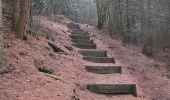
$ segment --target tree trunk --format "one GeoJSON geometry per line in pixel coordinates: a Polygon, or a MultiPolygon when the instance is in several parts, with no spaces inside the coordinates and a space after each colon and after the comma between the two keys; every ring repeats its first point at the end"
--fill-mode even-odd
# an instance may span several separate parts
{"type": "Polygon", "coordinates": [[[29,0],[20,0],[20,14],[18,23],[17,28],[17,37],[21,39],[25,38],[24,37],[25,31],[26,33],[27,21],[29,13],[29,0]]]}
{"type": "Polygon", "coordinates": [[[130,32],[130,25],[129,12],[129,0],[126,0],[126,17],[127,21],[126,19],[127,23],[126,25],[127,29],[127,34],[131,33],[130,32]]]}
{"type": "Polygon", "coordinates": [[[97,6],[97,10],[98,18],[98,26],[97,24],[98,29],[102,29],[102,24],[101,20],[103,20],[101,18],[101,16],[102,18],[101,13],[103,13],[101,10],[100,6],[101,2],[102,1],[97,0],[96,2],[97,6]]]}
{"type": "Polygon", "coordinates": [[[4,54],[4,50],[3,37],[3,26],[2,13],[2,0],[0,0],[0,75],[6,73],[7,71],[7,69],[5,65],[4,54]]]}
{"type": "Polygon", "coordinates": [[[125,4],[126,3],[125,7],[126,9],[126,16],[125,14],[126,18],[126,33],[125,31],[122,36],[123,40],[122,38],[122,43],[125,47],[126,44],[131,44],[131,35],[130,37],[131,28],[129,16],[129,0],[126,0],[125,4]]]}
{"type": "Polygon", "coordinates": [[[147,15],[146,21],[147,19],[147,34],[146,34],[144,43],[142,47],[142,53],[146,55],[147,56],[152,57],[153,55],[153,45],[154,47],[153,42],[153,35],[150,33],[153,33],[153,29],[152,25],[151,21],[152,23],[151,18],[151,10],[150,12],[151,8],[151,1],[149,1],[151,0],[147,1],[147,13],[146,17],[147,15]]]}
{"type": "Polygon", "coordinates": [[[12,30],[15,31],[16,31],[17,27],[17,26],[19,15],[20,10],[19,5],[19,3],[20,5],[19,0],[13,0],[13,9],[12,14],[13,12],[12,16],[13,14],[13,24],[12,22],[13,26],[12,24],[12,30]]]}
{"type": "Polygon", "coordinates": [[[2,13],[2,0],[0,0],[0,35],[4,34],[3,33],[3,26],[2,13]]]}
{"type": "Polygon", "coordinates": [[[142,45],[144,41],[144,25],[145,19],[143,18],[145,18],[144,5],[144,0],[140,0],[140,28],[141,26],[140,33],[140,39],[141,37],[140,41],[142,45]]]}
{"type": "MultiPolygon", "coordinates": [[[[2,16],[2,0],[0,0],[0,44],[2,44],[2,37],[3,37],[3,21],[2,18],[3,16],[2,16]]],[[[0,50],[0,52],[2,51],[0,50]]],[[[1,47],[0,48],[1,49],[1,47]]],[[[1,46],[1,45],[0,46],[1,46]]]]}

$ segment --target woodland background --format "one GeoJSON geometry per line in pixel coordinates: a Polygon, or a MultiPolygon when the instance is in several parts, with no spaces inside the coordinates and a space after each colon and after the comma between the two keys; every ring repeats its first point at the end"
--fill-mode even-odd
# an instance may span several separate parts
{"type": "MultiPolygon", "coordinates": [[[[148,56],[153,56],[155,48],[166,51],[170,48],[170,0],[0,0],[0,16],[1,45],[3,45],[2,40],[2,33],[6,34],[10,29],[16,33],[18,38],[22,39],[26,39],[26,32],[36,33],[40,27],[35,23],[31,20],[35,16],[44,16],[48,18],[53,21],[60,21],[56,17],[56,15],[65,15],[74,21],[78,23],[84,23],[95,26],[100,30],[102,30],[110,35],[111,38],[117,38],[122,40],[122,44],[126,47],[126,44],[135,45],[141,47],[141,52],[148,56]],[[3,19],[3,24],[1,23],[3,19]]],[[[3,51],[3,46],[0,46],[1,51],[3,51]]]]}

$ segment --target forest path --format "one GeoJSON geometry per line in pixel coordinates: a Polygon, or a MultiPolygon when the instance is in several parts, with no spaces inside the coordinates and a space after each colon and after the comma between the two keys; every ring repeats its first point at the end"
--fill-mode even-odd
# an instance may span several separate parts
{"type": "MultiPolygon", "coordinates": [[[[34,21],[42,23],[38,23],[44,28],[40,29],[44,32],[50,33],[50,39],[46,39],[46,35],[35,37],[28,35],[28,40],[23,42],[15,38],[13,34],[5,36],[6,55],[7,63],[10,69],[10,72],[6,74],[0,76],[0,99],[3,100],[71,100],[129,100],[170,100],[170,80],[166,77],[165,72],[167,71],[164,63],[155,60],[147,57],[142,54],[137,50],[132,50],[122,46],[121,42],[110,38],[110,36],[104,32],[98,31],[95,27],[84,24],[78,24],[83,29],[79,32],[75,31],[84,35],[79,36],[72,34],[70,30],[66,27],[66,24],[52,23],[47,18],[36,16],[34,21]],[[137,88],[137,93],[138,97],[133,96],[132,94],[126,95],[109,95],[94,93],[86,89],[88,84],[92,85],[93,84],[121,84],[136,84],[137,88]],[[43,73],[37,70],[38,67],[45,67],[49,68],[53,70],[53,75],[57,75],[61,80],[55,80],[47,76],[43,73]],[[57,53],[49,46],[49,42],[64,50],[65,53],[57,52],[57,53]],[[77,46],[89,48],[97,48],[95,49],[79,49],[73,46],[72,47],[72,42],[77,46]],[[91,33],[88,35],[81,31],[83,30],[91,33]],[[76,43],[87,44],[91,45],[77,45],[76,43]],[[101,61],[110,63],[95,63],[101,61]],[[71,39],[72,38],[83,38],[81,39],[71,39]],[[88,56],[93,55],[93,58],[88,56]],[[114,65],[113,60],[116,62],[114,65]],[[85,37],[87,39],[82,39],[85,37]],[[112,59],[113,57],[116,59],[112,59]],[[89,57],[82,57],[87,56],[89,57]]],[[[62,19],[66,17],[60,16],[63,22],[69,23],[73,22],[68,19],[62,19]]]]}
{"type": "Polygon", "coordinates": [[[86,31],[91,33],[96,38],[93,38],[95,42],[101,50],[107,50],[108,54],[109,55],[115,57],[118,63],[123,66],[123,73],[126,74],[131,75],[136,81],[139,86],[145,94],[145,97],[150,100],[169,100],[170,98],[170,81],[166,76],[167,71],[166,66],[168,65],[164,62],[156,60],[152,58],[147,57],[141,53],[140,52],[138,49],[129,49],[128,47],[124,47],[121,42],[122,41],[111,39],[109,35],[109,34],[106,33],[98,30],[95,27],[86,25],[87,24],[80,24],[81,28],[82,29],[86,31]]]}
{"type": "MultiPolygon", "coordinates": [[[[87,75],[91,78],[86,79],[86,83],[83,83],[86,85],[86,89],[90,91],[85,91],[88,93],[93,92],[95,93],[90,93],[95,95],[92,96],[89,96],[83,99],[89,100],[88,99],[88,98],[94,100],[140,100],[145,99],[142,97],[144,97],[141,90],[139,88],[134,79],[129,75],[122,73],[122,68],[123,67],[116,63],[115,58],[111,57],[108,57],[107,51],[98,49],[96,44],[91,39],[90,34],[85,32],[84,31],[80,29],[79,25],[72,23],[68,24],[68,26],[72,31],[70,36],[72,43],[73,41],[73,46],[74,46],[80,49],[78,52],[82,55],[84,60],[86,60],[85,62],[86,68],[85,68],[89,75],[87,75]],[[96,93],[98,93],[99,94],[94,94],[96,93]],[[109,94],[111,95],[106,95],[109,94]]],[[[79,98],[82,99],[81,95],[79,93],[79,98]]],[[[83,97],[85,95],[84,93],[83,97]]]]}

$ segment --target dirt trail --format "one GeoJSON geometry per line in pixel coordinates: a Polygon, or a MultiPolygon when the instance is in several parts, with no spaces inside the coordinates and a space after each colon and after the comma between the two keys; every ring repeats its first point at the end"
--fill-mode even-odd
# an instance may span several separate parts
{"type": "MultiPolygon", "coordinates": [[[[146,57],[139,53],[125,48],[118,42],[109,38],[107,35],[98,31],[93,27],[86,27],[87,25],[82,24],[81,26],[84,30],[95,33],[101,33],[94,38],[98,50],[107,50],[109,54],[109,57],[115,57],[118,65],[122,65],[124,69],[123,72],[126,75],[132,78],[140,87],[139,92],[139,97],[135,98],[131,95],[116,96],[108,95],[101,95],[89,92],[86,88],[85,83],[92,81],[93,78],[96,77],[95,74],[87,72],[85,69],[86,64],[93,64],[83,60],[81,55],[78,53],[78,49],[71,45],[72,43],[70,37],[70,30],[66,26],[67,23],[72,22],[64,16],[59,16],[58,18],[63,21],[62,24],[52,23],[47,19],[43,17],[38,16],[34,18],[35,22],[39,19],[38,23],[42,26],[42,34],[44,30],[45,32],[49,29],[52,35],[50,36],[54,42],[46,38],[46,34],[42,36],[34,37],[28,35],[28,41],[21,41],[15,38],[15,34],[9,33],[5,38],[6,44],[5,44],[7,55],[6,54],[7,64],[10,72],[4,75],[0,75],[0,100],[75,100],[79,98],[81,100],[145,100],[170,100],[170,81],[163,75],[166,70],[163,63],[158,62],[146,57]],[[41,66],[44,66],[53,69],[54,73],[53,74],[58,76],[62,80],[55,80],[38,71],[37,68],[41,66]],[[49,41],[53,43],[64,50],[68,54],[62,53],[55,53],[52,49],[48,44],[49,41]],[[69,51],[66,47],[72,48],[69,51]],[[159,67],[155,66],[155,64],[159,64],[159,67]]],[[[101,80],[110,76],[106,75],[102,76],[98,75],[100,81],[101,80]]],[[[110,65],[109,63],[105,65],[110,65]]]]}
{"type": "MultiPolygon", "coordinates": [[[[83,84],[87,85],[88,84],[113,84],[111,85],[120,84],[118,85],[125,84],[136,84],[135,80],[129,75],[128,74],[124,74],[124,71],[122,74],[118,73],[108,74],[99,74],[88,72],[84,73],[88,76],[82,78],[81,80],[83,84]]],[[[137,86],[137,91],[138,97],[134,97],[131,95],[125,95],[125,96],[120,93],[117,93],[121,95],[119,96],[113,94],[112,96],[108,97],[108,95],[99,94],[93,93],[89,91],[79,92],[78,97],[84,100],[91,100],[89,99],[95,100],[99,100],[97,99],[104,100],[102,99],[107,100],[140,100],[147,99],[147,98],[142,92],[142,91],[138,85],[137,86]],[[85,95],[85,93],[90,96],[89,98],[85,97],[81,97],[85,95]]],[[[84,61],[84,64],[87,65],[99,67],[102,66],[120,66],[118,62],[117,64],[117,60],[115,65],[113,62],[105,63],[104,62],[106,61],[98,61],[97,62],[98,63],[93,63],[97,61],[95,61],[94,59],[99,57],[94,56],[90,55],[89,57],[93,57],[93,59],[94,60],[87,61],[84,61]]],[[[81,34],[80,33],[81,29],[78,28],[76,24],[74,25],[75,24],[71,25],[76,27],[70,27],[72,28],[70,29],[75,30],[74,28],[77,30],[72,32],[71,38],[75,40],[81,38],[86,40],[90,40],[90,39],[86,37],[89,35],[81,34]],[[78,33],[77,35],[77,31],[78,29],[78,33]]],[[[86,47],[84,44],[88,45],[87,44],[87,43],[79,44],[81,43],[75,42],[79,45],[74,45],[82,50],[85,49],[84,51],[86,51],[88,49],[92,51],[96,51],[94,50],[100,51],[100,49],[101,47],[97,45],[97,49],[93,48],[86,47]],[[78,46],[81,45],[83,46],[78,46]]],[[[95,43],[95,42],[93,43],[88,43],[89,46],[90,45],[94,45],[95,43]]],[[[107,55],[102,58],[108,58],[108,56],[109,55],[107,55]]],[[[110,56],[109,58],[111,58],[114,56],[110,56]]],[[[86,57],[86,55],[83,56],[86,57]]],[[[105,49],[104,47],[103,50],[105,49]]],[[[85,29],[84,31],[86,31],[85,29]]],[[[89,33],[91,33],[90,31],[89,33]]],[[[95,37],[94,38],[95,40],[95,37]]]]}
{"type": "Polygon", "coordinates": [[[142,89],[147,95],[152,100],[170,100],[170,81],[166,76],[167,71],[166,67],[166,63],[154,60],[155,59],[149,58],[147,57],[137,51],[129,49],[125,47],[123,47],[120,41],[112,40],[114,39],[109,38],[109,35],[100,31],[97,30],[93,27],[87,27],[84,25],[82,25],[82,29],[87,30],[90,32],[97,33],[99,33],[96,37],[95,41],[97,44],[99,48],[104,48],[102,49],[108,50],[108,53],[116,58],[124,67],[124,72],[128,74],[130,74],[137,80],[139,85],[142,89]]]}

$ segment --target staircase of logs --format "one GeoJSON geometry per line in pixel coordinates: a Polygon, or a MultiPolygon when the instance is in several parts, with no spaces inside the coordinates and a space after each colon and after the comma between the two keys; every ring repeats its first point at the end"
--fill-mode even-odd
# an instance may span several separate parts
{"type": "Polygon", "coordinates": [[[96,79],[94,80],[89,80],[89,82],[87,82],[86,87],[89,91],[100,94],[104,94],[121,95],[126,95],[128,94],[137,97],[137,91],[136,84],[128,80],[127,81],[126,75],[123,74],[122,70],[122,66],[116,65],[116,62],[114,57],[108,57],[107,51],[102,50],[98,50],[96,45],[93,40],[91,40],[90,34],[81,30],[78,24],[70,23],[69,25],[68,23],[68,28],[72,31],[70,36],[72,43],[72,45],[80,49],[78,52],[83,56],[83,59],[89,62],[96,63],[93,65],[86,65],[86,71],[90,73],[95,73],[96,79]],[[100,80],[101,77],[103,77],[103,80],[100,80]],[[98,63],[97,65],[95,64],[98,63]]]}

